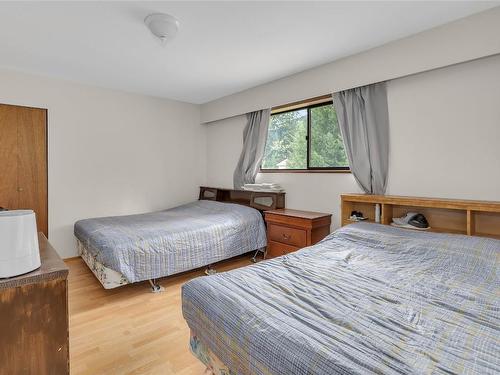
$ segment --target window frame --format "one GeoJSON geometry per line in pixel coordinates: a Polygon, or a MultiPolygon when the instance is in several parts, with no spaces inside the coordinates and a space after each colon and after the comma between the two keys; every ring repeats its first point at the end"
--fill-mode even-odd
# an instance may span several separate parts
{"type": "Polygon", "coordinates": [[[307,146],[306,155],[306,169],[276,169],[262,168],[262,163],[259,169],[259,173],[351,173],[350,167],[311,167],[310,164],[311,142],[311,109],[314,108],[327,105],[334,105],[330,95],[328,100],[323,97],[308,100],[307,102],[303,101],[298,103],[278,107],[271,111],[271,116],[296,111],[307,109],[307,129],[306,142],[307,146]]]}

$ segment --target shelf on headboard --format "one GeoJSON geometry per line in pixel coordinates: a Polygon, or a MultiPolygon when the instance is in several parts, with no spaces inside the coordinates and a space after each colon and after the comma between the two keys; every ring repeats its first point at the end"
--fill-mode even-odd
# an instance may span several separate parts
{"type": "Polygon", "coordinates": [[[360,211],[371,221],[375,222],[375,204],[381,204],[381,224],[389,225],[394,217],[399,217],[408,212],[418,212],[425,215],[431,227],[430,231],[439,232],[464,234],[491,237],[500,239],[500,202],[486,201],[431,198],[400,196],[353,194],[342,194],[341,198],[342,204],[342,214],[341,225],[346,225],[350,223],[349,217],[352,211],[360,211]]]}
{"type": "Polygon", "coordinates": [[[260,211],[273,210],[281,208],[285,208],[285,192],[260,192],[222,188],[201,186],[200,189],[199,200],[212,200],[222,202],[234,203],[249,206],[260,211]]]}

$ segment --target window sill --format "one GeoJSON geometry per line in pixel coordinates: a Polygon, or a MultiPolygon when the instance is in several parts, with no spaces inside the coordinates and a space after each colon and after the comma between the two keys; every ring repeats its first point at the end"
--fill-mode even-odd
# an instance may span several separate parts
{"type": "Polygon", "coordinates": [[[273,173],[277,174],[284,173],[351,173],[351,171],[349,170],[344,170],[322,169],[308,169],[310,170],[300,169],[261,169],[260,168],[259,173],[273,173]]]}

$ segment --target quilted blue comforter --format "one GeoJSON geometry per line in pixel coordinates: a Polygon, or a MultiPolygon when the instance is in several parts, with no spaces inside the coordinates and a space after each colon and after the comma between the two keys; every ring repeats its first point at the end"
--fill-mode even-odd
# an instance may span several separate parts
{"type": "Polygon", "coordinates": [[[99,263],[124,275],[129,282],[134,282],[162,277],[207,265],[266,246],[265,226],[260,212],[252,208],[236,204],[202,200],[163,211],[136,215],[96,218],[81,220],[74,224],[74,234],[99,263]]]}
{"type": "Polygon", "coordinates": [[[340,229],[316,245],[285,256],[228,272],[189,281],[182,288],[183,313],[195,339],[204,345],[235,374],[365,374],[372,373],[395,374],[423,373],[456,374],[500,374],[500,241],[486,238],[419,232],[368,223],[357,223],[340,229]]]}

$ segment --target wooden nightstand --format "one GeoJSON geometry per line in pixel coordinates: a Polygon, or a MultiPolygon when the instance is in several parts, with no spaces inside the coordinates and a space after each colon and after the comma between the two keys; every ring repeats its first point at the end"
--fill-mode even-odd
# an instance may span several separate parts
{"type": "Polygon", "coordinates": [[[267,257],[273,257],[280,256],[317,243],[330,233],[331,214],[287,209],[279,209],[277,210],[265,211],[265,221],[267,225],[267,237],[268,241],[267,252],[267,257]]]}

